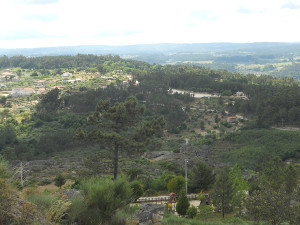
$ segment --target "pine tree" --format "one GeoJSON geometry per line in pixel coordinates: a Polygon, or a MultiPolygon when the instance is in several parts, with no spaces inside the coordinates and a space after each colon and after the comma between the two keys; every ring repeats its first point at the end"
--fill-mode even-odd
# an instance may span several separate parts
{"type": "Polygon", "coordinates": [[[220,172],[220,173],[217,177],[217,179],[215,185],[213,196],[213,201],[218,211],[222,212],[223,219],[225,215],[225,213],[232,211],[231,203],[233,190],[232,189],[232,183],[230,182],[229,175],[229,167],[224,167],[220,172]]]}
{"type": "Polygon", "coordinates": [[[187,214],[186,213],[188,209],[190,204],[186,194],[185,191],[186,190],[182,190],[179,195],[177,204],[176,206],[176,210],[178,214],[183,216],[187,214]]]}
{"type": "Polygon", "coordinates": [[[232,198],[232,204],[238,208],[240,211],[242,208],[242,201],[245,199],[246,195],[246,191],[250,190],[249,189],[249,185],[247,181],[243,179],[241,170],[239,165],[237,164],[235,164],[230,170],[229,175],[229,179],[232,184],[232,189],[233,193],[232,198]]]}
{"type": "Polygon", "coordinates": [[[144,146],[150,142],[150,138],[154,136],[159,131],[164,127],[165,123],[164,119],[161,117],[148,121],[141,120],[141,117],[145,110],[145,107],[138,104],[138,100],[134,96],[130,96],[123,102],[112,105],[109,100],[101,100],[98,104],[94,113],[88,118],[90,123],[97,126],[98,128],[88,134],[88,138],[93,141],[100,142],[109,148],[112,148],[114,155],[113,163],[114,167],[114,179],[116,179],[118,175],[118,164],[120,151],[124,152],[125,151],[129,152],[138,151],[144,146]]]}
{"type": "Polygon", "coordinates": [[[215,181],[215,176],[213,173],[212,168],[202,161],[199,161],[196,166],[196,167],[193,168],[191,176],[191,188],[193,192],[198,192],[202,190],[204,191],[210,188],[211,186],[215,181]]]}

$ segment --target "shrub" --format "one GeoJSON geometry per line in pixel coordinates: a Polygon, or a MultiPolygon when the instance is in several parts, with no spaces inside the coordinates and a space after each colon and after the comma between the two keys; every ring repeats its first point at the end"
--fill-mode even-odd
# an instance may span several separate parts
{"type": "Polygon", "coordinates": [[[56,186],[60,188],[66,183],[66,179],[65,178],[62,174],[58,174],[55,178],[54,181],[56,186]]]}
{"type": "Polygon", "coordinates": [[[51,206],[49,210],[49,214],[51,219],[53,222],[61,224],[64,219],[66,219],[67,215],[67,211],[69,210],[71,203],[71,202],[65,199],[59,199],[55,201],[54,201],[51,206]]]}
{"type": "Polygon", "coordinates": [[[46,178],[42,179],[42,180],[38,182],[39,183],[37,184],[41,186],[51,184],[52,182],[50,179],[46,178]]]}
{"type": "Polygon", "coordinates": [[[9,216],[8,216],[10,209],[9,210],[10,205],[9,203],[10,199],[9,195],[8,186],[5,178],[6,174],[6,164],[0,157],[0,224],[9,224],[9,216]]]}
{"type": "Polygon", "coordinates": [[[52,203],[59,199],[59,196],[54,194],[46,193],[28,193],[26,196],[26,200],[31,202],[38,206],[40,208],[45,211],[49,209],[51,207],[52,203]]]}
{"type": "Polygon", "coordinates": [[[190,218],[194,218],[197,214],[197,208],[194,206],[192,206],[188,208],[187,212],[187,216],[190,218]]]}
{"type": "Polygon", "coordinates": [[[133,194],[133,197],[135,201],[140,197],[142,196],[144,192],[143,188],[139,182],[135,181],[136,182],[133,182],[130,186],[132,190],[133,194]]]}
{"type": "Polygon", "coordinates": [[[213,206],[212,205],[200,204],[198,208],[199,208],[199,216],[201,219],[205,219],[209,217],[213,214],[214,210],[213,206]]]}
{"type": "Polygon", "coordinates": [[[129,183],[125,177],[120,176],[115,180],[107,179],[100,177],[92,178],[88,180],[82,182],[81,187],[85,196],[87,208],[85,213],[91,215],[87,218],[79,218],[83,221],[88,224],[99,224],[100,222],[109,224],[116,213],[118,209],[124,207],[130,203],[133,199],[132,198],[133,194],[129,183]]]}

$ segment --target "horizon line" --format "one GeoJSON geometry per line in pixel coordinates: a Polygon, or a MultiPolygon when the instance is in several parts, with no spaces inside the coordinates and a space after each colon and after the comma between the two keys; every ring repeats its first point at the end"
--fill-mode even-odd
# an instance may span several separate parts
{"type": "Polygon", "coordinates": [[[1,47],[0,49],[5,50],[32,49],[51,48],[57,48],[72,47],[76,47],[95,46],[107,46],[112,47],[131,46],[138,46],[149,45],[147,46],[154,45],[182,45],[187,44],[185,45],[196,44],[254,44],[271,43],[276,44],[274,43],[281,44],[300,44],[300,41],[288,42],[281,41],[283,42],[277,41],[263,41],[259,42],[187,42],[173,43],[169,42],[163,43],[164,42],[159,43],[155,43],[135,44],[115,44],[117,45],[109,44],[92,44],[72,45],[68,45],[48,46],[38,47],[34,47],[10,48],[5,48],[1,47]]]}

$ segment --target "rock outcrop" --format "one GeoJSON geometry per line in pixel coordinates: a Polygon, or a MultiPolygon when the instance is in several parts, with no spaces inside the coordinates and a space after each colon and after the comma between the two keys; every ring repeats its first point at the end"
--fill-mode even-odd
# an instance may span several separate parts
{"type": "Polygon", "coordinates": [[[161,225],[162,223],[164,212],[164,207],[163,205],[153,204],[142,204],[140,207],[139,211],[136,214],[136,215],[138,222],[139,225],[161,225]]]}
{"type": "Polygon", "coordinates": [[[0,220],[0,223],[4,225],[15,224],[36,224],[51,225],[52,223],[38,210],[37,206],[20,198],[18,194],[15,192],[11,192],[9,197],[8,200],[9,201],[8,208],[5,209],[5,214],[1,214],[2,218],[1,216],[2,223],[0,220]]]}

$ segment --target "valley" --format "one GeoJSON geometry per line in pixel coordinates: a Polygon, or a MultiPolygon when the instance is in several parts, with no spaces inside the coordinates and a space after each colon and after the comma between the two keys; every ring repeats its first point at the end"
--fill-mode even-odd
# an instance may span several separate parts
{"type": "MultiPolygon", "coordinates": [[[[94,205],[91,198],[84,197],[72,198],[61,197],[63,191],[79,192],[91,197],[95,186],[101,187],[105,194],[114,190],[115,185],[121,185],[124,189],[122,198],[126,199],[126,204],[134,198],[167,195],[172,192],[182,193],[187,172],[188,193],[203,198],[203,193],[211,195],[212,205],[205,207],[201,205],[197,208],[199,221],[217,220],[222,224],[220,210],[224,209],[231,219],[242,219],[246,225],[251,223],[253,216],[259,216],[263,220],[268,221],[267,214],[259,215],[252,208],[248,208],[244,218],[239,216],[246,206],[236,197],[238,192],[250,192],[249,199],[243,196],[244,201],[253,201],[260,205],[260,200],[255,200],[257,192],[263,198],[270,198],[267,193],[272,192],[273,196],[300,203],[296,194],[299,186],[300,112],[300,90],[299,81],[289,78],[281,78],[264,75],[234,73],[223,70],[216,70],[194,65],[159,65],[108,55],[77,55],[75,56],[49,56],[28,58],[21,56],[0,58],[1,71],[0,126],[0,151],[1,157],[0,172],[4,171],[0,181],[9,186],[6,190],[15,190],[27,200],[39,206],[45,214],[53,213],[49,220],[57,224],[63,223],[70,224],[77,220],[82,224],[90,220],[84,214],[96,219],[88,204],[94,205]],[[223,177],[232,195],[228,205],[221,205],[217,194],[223,177]],[[55,217],[56,213],[68,214],[68,216],[55,217]],[[55,213],[48,208],[57,207],[55,213]]],[[[298,207],[282,202],[275,202],[277,208],[283,207],[296,214],[298,207]]],[[[115,216],[116,211],[124,213],[117,203],[115,211],[109,213],[115,216]]],[[[269,211],[271,206],[257,205],[269,211]]],[[[106,205],[114,201],[101,199],[106,205]]],[[[289,221],[287,211],[282,220],[289,221]]],[[[126,220],[130,220],[131,213],[126,220]]]]}

